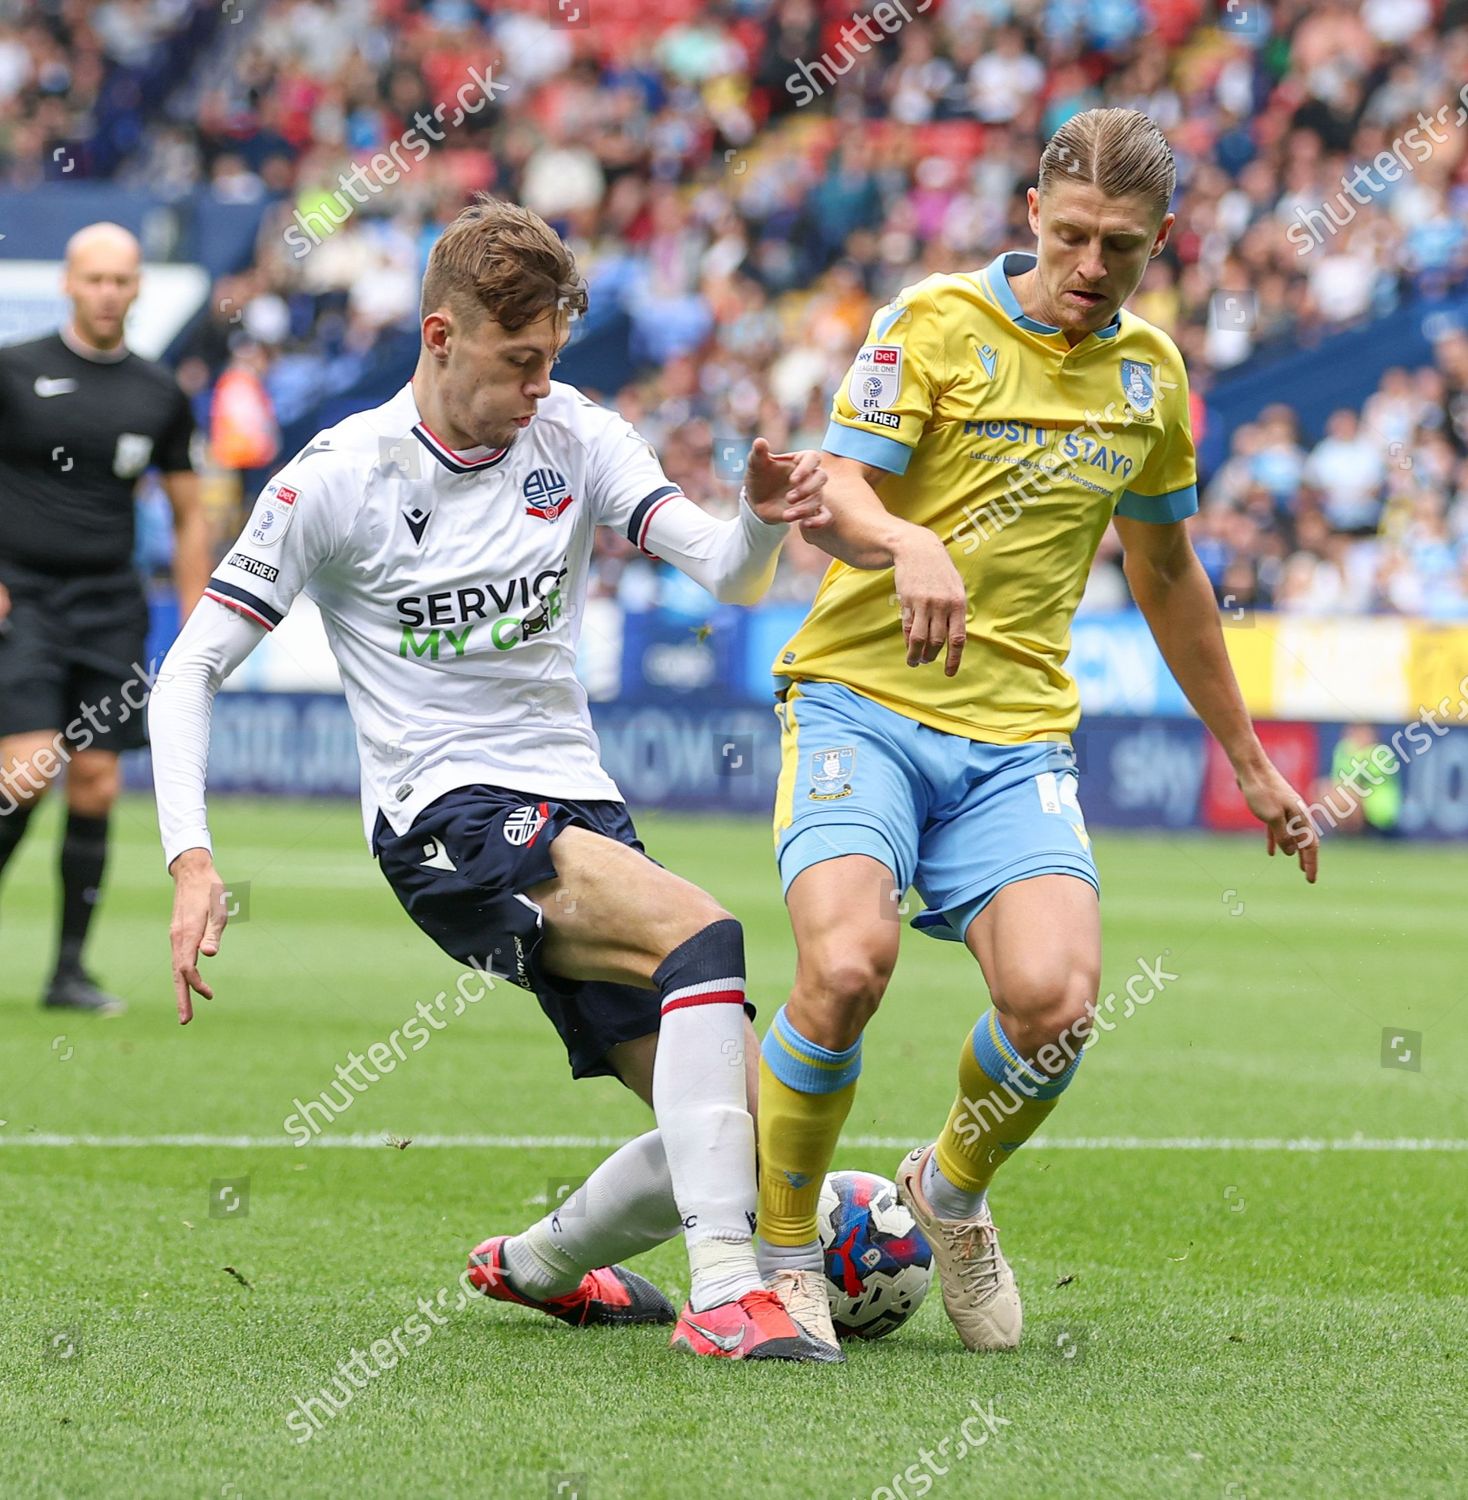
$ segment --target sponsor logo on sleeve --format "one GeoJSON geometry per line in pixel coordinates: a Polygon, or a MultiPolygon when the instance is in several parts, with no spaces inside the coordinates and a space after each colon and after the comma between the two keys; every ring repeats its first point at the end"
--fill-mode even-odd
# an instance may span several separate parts
{"type": "Polygon", "coordinates": [[[240,552],[233,552],[228,559],[228,564],[238,568],[256,578],[269,583],[277,582],[278,569],[260,560],[240,552]]]}
{"type": "Polygon", "coordinates": [[[849,379],[848,390],[851,401],[858,412],[868,412],[891,407],[896,401],[900,390],[902,361],[902,349],[899,345],[871,344],[858,350],[849,379]]]}
{"type": "Polygon", "coordinates": [[[248,536],[253,544],[264,547],[274,545],[283,537],[290,524],[299,492],[291,487],[272,480],[263,491],[252,515],[248,536]]]}
{"type": "Polygon", "coordinates": [[[862,420],[868,423],[882,426],[891,429],[900,429],[901,419],[897,413],[882,411],[870,411],[862,414],[862,420]]]}

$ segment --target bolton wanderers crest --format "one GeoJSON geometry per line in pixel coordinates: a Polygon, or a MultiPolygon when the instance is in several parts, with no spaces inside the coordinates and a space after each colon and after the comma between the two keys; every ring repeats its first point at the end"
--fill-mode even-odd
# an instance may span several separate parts
{"type": "Polygon", "coordinates": [[[522,485],[526,515],[554,523],[574,501],[575,497],[569,493],[567,481],[560,472],[552,468],[538,468],[531,471],[522,485]]]}

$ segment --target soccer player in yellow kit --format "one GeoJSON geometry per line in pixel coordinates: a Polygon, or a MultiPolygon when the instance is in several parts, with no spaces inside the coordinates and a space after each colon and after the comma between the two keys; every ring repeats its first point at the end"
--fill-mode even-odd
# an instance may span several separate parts
{"type": "Polygon", "coordinates": [[[776,662],[783,751],[774,818],[778,858],[799,954],[793,990],[762,1044],[759,1247],[762,1272],[810,1334],[832,1344],[816,1229],[817,1197],[857,1086],[862,1030],[883,996],[898,954],[897,898],[913,884],[927,907],[912,925],[967,947],[980,965],[992,1002],[959,1049],[957,1096],[937,1142],[910,1153],[898,1171],[899,1192],[933,1246],[947,1310],[968,1349],[1012,1348],[1021,1337],[1021,1304],[985,1199],[994,1171],[1043,1123],[1075,1076],[1097,995],[1100,964],[1099,882],[1079,802],[1071,733],[1080,718],[1076,684],[1064,669],[1071,623],[1103,528],[1115,522],[1131,589],[1174,677],[1228,755],[1249,808],[1313,882],[1318,847],[1301,799],[1262,751],[1225,651],[1212,591],[1190,545],[1185,519],[1198,508],[1183,359],[1167,335],[1122,309],[1171,231],[1175,162],[1163,135],[1144,114],[1110,108],[1076,115],[1048,143],[1027,202],[1038,253],[1004,253],[980,271],[926,277],[879,311],[835,403],[824,445],[830,523],[809,535],[835,557],[807,619],[776,662]]]}

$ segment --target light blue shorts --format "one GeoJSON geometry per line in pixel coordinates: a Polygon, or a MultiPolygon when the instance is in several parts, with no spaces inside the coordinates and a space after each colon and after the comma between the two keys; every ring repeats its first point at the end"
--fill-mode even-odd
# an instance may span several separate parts
{"type": "Polygon", "coordinates": [[[782,761],[774,815],[777,856],[784,891],[805,868],[849,854],[866,854],[889,867],[899,894],[915,886],[926,907],[910,924],[938,938],[961,942],[971,921],[1006,884],[1043,874],[1075,875],[1099,891],[1099,880],[1077,795],[1078,777],[1072,747],[1044,741],[1010,745],[982,743],[921,724],[836,683],[796,682],[776,711],[782,726],[782,761]]]}

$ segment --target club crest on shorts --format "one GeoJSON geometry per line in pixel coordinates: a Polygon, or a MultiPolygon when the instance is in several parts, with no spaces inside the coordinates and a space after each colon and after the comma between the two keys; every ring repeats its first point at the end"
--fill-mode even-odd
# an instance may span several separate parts
{"type": "Polygon", "coordinates": [[[1151,411],[1155,396],[1152,364],[1124,358],[1121,362],[1121,383],[1125,399],[1137,412],[1143,413],[1151,411]]]}
{"type": "Polygon", "coordinates": [[[546,820],[545,813],[537,806],[526,805],[516,808],[506,816],[503,830],[505,840],[514,847],[527,846],[533,842],[546,820]]]}
{"type": "Polygon", "coordinates": [[[810,800],[835,800],[852,794],[851,779],[854,771],[855,747],[839,747],[815,752],[811,755],[810,771],[811,789],[809,794],[810,800]]]}

